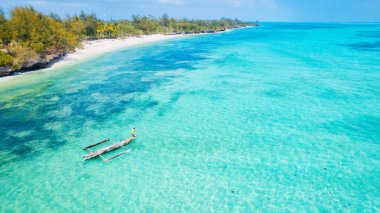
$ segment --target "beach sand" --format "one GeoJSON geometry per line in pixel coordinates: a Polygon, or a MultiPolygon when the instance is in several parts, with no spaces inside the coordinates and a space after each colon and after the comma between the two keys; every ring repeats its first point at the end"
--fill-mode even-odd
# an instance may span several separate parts
{"type": "Polygon", "coordinates": [[[152,42],[182,37],[184,35],[170,35],[155,34],[151,35],[146,35],[138,37],[131,37],[123,39],[103,39],[90,41],[86,41],[82,42],[82,48],[77,48],[75,52],[65,56],[59,61],[55,63],[50,67],[54,68],[66,64],[68,64],[90,58],[99,55],[115,50],[129,47],[141,44],[144,44],[152,42]]]}
{"type": "MultiPolygon", "coordinates": [[[[52,62],[52,65],[48,67],[31,71],[33,72],[21,72],[18,74],[8,76],[0,77],[0,83],[9,81],[11,79],[25,75],[31,74],[37,72],[44,72],[49,70],[52,68],[57,68],[64,65],[69,65],[80,62],[87,59],[120,49],[148,43],[153,42],[171,39],[188,36],[198,35],[215,34],[213,33],[202,33],[200,34],[186,34],[168,35],[156,34],[130,37],[122,39],[103,39],[88,41],[83,41],[81,47],[76,48],[75,52],[67,54],[67,55],[60,58],[56,61],[52,62]]],[[[235,29],[228,29],[228,30],[215,33],[220,33],[229,32],[235,29]]],[[[252,26],[242,27],[243,28],[247,28],[252,26]]]]}
{"type": "Polygon", "coordinates": [[[2,77],[0,79],[0,83],[30,73],[43,71],[47,71],[48,69],[55,68],[65,65],[69,65],[75,63],[97,56],[116,50],[143,44],[170,39],[186,36],[187,35],[170,35],[155,34],[151,35],[145,35],[138,37],[131,37],[123,39],[102,39],[90,41],[86,41],[82,42],[82,47],[76,49],[75,52],[68,54],[52,64],[49,68],[44,68],[31,72],[26,72],[19,75],[13,75],[2,77]]]}

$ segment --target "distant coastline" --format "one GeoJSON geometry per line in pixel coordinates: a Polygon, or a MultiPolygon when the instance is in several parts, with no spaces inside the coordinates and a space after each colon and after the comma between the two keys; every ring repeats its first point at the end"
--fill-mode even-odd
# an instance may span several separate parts
{"type": "Polygon", "coordinates": [[[48,68],[56,68],[63,65],[67,65],[78,62],[116,50],[143,44],[188,36],[209,34],[216,33],[226,32],[234,29],[238,29],[250,27],[254,26],[244,26],[242,27],[234,28],[217,31],[213,31],[197,32],[188,33],[180,32],[182,33],[161,34],[157,34],[138,36],[132,36],[127,38],[109,39],[106,38],[93,40],[83,40],[80,47],[76,48],[73,52],[65,54],[60,55],[43,64],[40,64],[37,66],[25,69],[14,70],[0,76],[1,81],[12,79],[11,78],[22,74],[28,72],[36,71],[48,68]]]}
{"type": "Polygon", "coordinates": [[[125,47],[142,43],[186,35],[212,33],[222,32],[226,30],[250,26],[257,26],[258,23],[244,22],[237,19],[221,18],[216,20],[188,19],[184,18],[182,19],[170,18],[165,12],[161,17],[157,18],[150,16],[132,16],[132,19],[113,20],[107,21],[97,18],[96,14],[87,14],[81,11],[80,15],[69,16],[62,20],[58,15],[52,14],[46,15],[37,11],[31,6],[24,7],[14,7],[10,12],[9,19],[0,9],[0,77],[5,76],[42,69],[54,65],[58,61],[67,61],[68,58],[75,59],[86,57],[78,55],[82,54],[87,55],[94,55],[89,51],[84,50],[71,55],[81,47],[89,48],[95,44],[98,46],[103,43],[100,48],[90,48],[96,53],[102,52],[120,47],[125,47]]]}

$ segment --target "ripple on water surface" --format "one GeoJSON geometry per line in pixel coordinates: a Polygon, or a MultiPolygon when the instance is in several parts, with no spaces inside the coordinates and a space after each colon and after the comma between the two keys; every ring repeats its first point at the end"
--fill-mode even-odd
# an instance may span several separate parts
{"type": "Polygon", "coordinates": [[[17,77],[13,82],[0,85],[0,211],[81,211],[85,210],[120,211],[231,211],[337,211],[380,211],[380,109],[380,70],[377,32],[380,26],[376,24],[317,24],[267,23],[258,28],[242,29],[220,34],[204,35],[163,42],[119,51],[79,64],[44,72],[37,72],[17,77]],[[137,127],[137,138],[129,147],[132,151],[106,164],[99,159],[82,162],[83,146],[110,137],[111,143],[126,137],[133,126],[137,127]]]}

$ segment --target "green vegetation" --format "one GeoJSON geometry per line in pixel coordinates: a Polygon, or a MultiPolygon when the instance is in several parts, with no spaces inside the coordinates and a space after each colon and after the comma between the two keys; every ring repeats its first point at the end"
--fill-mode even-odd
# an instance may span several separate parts
{"type": "Polygon", "coordinates": [[[79,38],[65,28],[63,22],[52,18],[34,10],[32,7],[16,7],[11,11],[9,20],[6,20],[3,12],[0,13],[0,27],[1,31],[0,38],[1,41],[0,46],[2,54],[0,56],[2,61],[8,61],[7,65],[1,63],[0,67],[9,67],[0,69],[0,70],[9,70],[9,68],[15,69],[20,68],[31,67],[44,61],[45,57],[48,55],[62,55],[68,51],[72,51],[80,42],[79,38]],[[12,57],[13,64],[11,66],[10,63],[9,56],[12,57]]]}
{"type": "Polygon", "coordinates": [[[220,20],[192,20],[184,19],[178,20],[174,18],[169,18],[167,14],[163,14],[161,18],[155,18],[151,16],[132,16],[132,20],[107,21],[103,21],[97,18],[95,14],[87,14],[83,12],[78,16],[68,17],[64,22],[66,29],[81,39],[119,38],[134,36],[154,34],[158,33],[162,34],[183,33],[195,33],[210,32],[223,31],[228,29],[251,25],[250,23],[242,22],[236,19],[221,18],[220,20]]]}
{"type": "Polygon", "coordinates": [[[0,51],[0,66],[5,66],[9,67],[13,65],[14,61],[13,57],[0,51]]]}
{"type": "Polygon", "coordinates": [[[208,33],[250,25],[249,23],[242,22],[236,19],[230,19],[224,18],[217,20],[194,20],[169,18],[167,14],[162,15],[162,17],[158,18],[143,16],[132,16],[132,20],[106,21],[98,19],[95,14],[88,14],[81,12],[79,16],[76,15],[63,20],[55,14],[45,15],[37,11],[32,7],[15,7],[10,12],[10,17],[8,21],[5,17],[4,14],[0,9],[0,73],[5,67],[20,68],[32,67],[36,64],[47,63],[45,59],[58,57],[72,51],[79,45],[81,40],[86,39],[120,38],[160,33],[161,34],[208,33]]]}

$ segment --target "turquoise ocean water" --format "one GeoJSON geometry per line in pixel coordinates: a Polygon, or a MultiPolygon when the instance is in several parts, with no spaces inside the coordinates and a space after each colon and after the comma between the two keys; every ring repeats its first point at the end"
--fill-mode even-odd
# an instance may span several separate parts
{"type": "Polygon", "coordinates": [[[264,23],[261,27],[240,29],[224,33],[188,37],[120,50],[73,65],[25,74],[0,84],[0,212],[60,212],[64,211],[83,212],[97,211],[164,212],[232,212],[263,211],[272,212],[319,211],[380,212],[380,24],[264,23]],[[132,151],[107,163],[99,159],[83,162],[83,146],[108,138],[115,142],[127,137],[132,126],[137,128],[137,140],[128,146],[132,151]]]}

